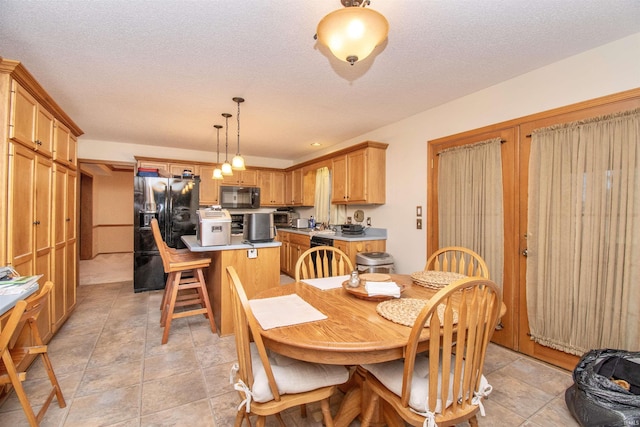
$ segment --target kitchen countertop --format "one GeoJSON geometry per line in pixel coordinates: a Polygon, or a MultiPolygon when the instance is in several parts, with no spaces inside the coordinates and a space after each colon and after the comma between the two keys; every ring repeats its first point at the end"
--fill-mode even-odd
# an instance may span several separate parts
{"type": "Polygon", "coordinates": [[[284,228],[278,228],[278,231],[284,231],[297,234],[307,235],[311,237],[315,235],[320,237],[324,237],[336,240],[353,241],[387,240],[387,230],[380,228],[365,228],[364,234],[358,235],[347,235],[339,231],[332,233],[326,231],[312,230],[308,228],[304,229],[286,227],[284,228]]]}
{"type": "Polygon", "coordinates": [[[243,236],[239,236],[231,235],[231,245],[202,246],[199,244],[195,235],[183,235],[181,238],[190,251],[195,252],[200,252],[223,251],[227,250],[250,249],[256,248],[277,247],[281,246],[281,242],[277,241],[261,243],[243,243],[243,236]]]}

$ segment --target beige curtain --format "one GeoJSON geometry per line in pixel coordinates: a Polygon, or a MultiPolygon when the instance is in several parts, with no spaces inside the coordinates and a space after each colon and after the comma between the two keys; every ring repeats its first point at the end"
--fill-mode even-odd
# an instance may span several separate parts
{"type": "Polygon", "coordinates": [[[473,250],[483,257],[488,266],[491,279],[502,289],[504,257],[504,231],[501,150],[501,138],[493,139],[446,150],[439,153],[438,198],[439,247],[462,246],[473,250]]]}
{"type": "Polygon", "coordinates": [[[316,172],[316,185],[314,211],[314,216],[317,223],[322,223],[336,225],[345,223],[346,217],[346,206],[342,205],[334,205],[330,203],[331,199],[331,175],[328,167],[318,168],[316,172]]]}
{"type": "Polygon", "coordinates": [[[578,355],[591,349],[608,348],[640,350],[640,232],[640,109],[613,115],[536,130],[532,134],[529,172],[528,231],[528,250],[526,283],[528,319],[532,339],[543,345],[578,355]]]}

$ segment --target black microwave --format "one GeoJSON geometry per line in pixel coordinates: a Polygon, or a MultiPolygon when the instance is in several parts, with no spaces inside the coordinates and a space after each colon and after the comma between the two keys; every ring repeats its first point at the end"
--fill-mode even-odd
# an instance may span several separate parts
{"type": "Polygon", "coordinates": [[[227,209],[256,209],[260,208],[260,187],[220,186],[220,203],[222,208],[227,209]]]}

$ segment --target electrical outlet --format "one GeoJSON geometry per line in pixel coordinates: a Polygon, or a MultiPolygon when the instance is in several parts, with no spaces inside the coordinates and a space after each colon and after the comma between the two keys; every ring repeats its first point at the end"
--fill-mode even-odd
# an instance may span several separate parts
{"type": "Polygon", "coordinates": [[[248,258],[250,259],[254,259],[258,257],[257,249],[248,249],[247,254],[248,258]]]}
{"type": "Polygon", "coordinates": [[[416,228],[418,229],[422,229],[422,220],[421,218],[417,218],[416,221],[416,228]]]}
{"type": "Polygon", "coordinates": [[[369,226],[371,226],[371,217],[367,217],[366,221],[366,225],[369,226]]]}

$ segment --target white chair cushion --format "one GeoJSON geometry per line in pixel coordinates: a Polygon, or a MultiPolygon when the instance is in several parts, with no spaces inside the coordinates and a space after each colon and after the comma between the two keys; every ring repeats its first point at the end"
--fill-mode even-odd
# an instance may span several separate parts
{"type": "MultiPolygon", "coordinates": [[[[428,412],[429,384],[429,360],[427,356],[423,355],[418,355],[416,359],[414,370],[412,377],[412,382],[409,406],[418,412],[423,413],[428,412]]],[[[397,360],[395,361],[386,362],[375,364],[366,364],[362,366],[373,375],[386,387],[396,395],[401,396],[404,364],[404,360],[397,360]]],[[[445,407],[449,407],[453,402],[453,392],[450,388],[449,393],[445,407]]],[[[442,404],[441,399],[438,399],[434,413],[442,413],[442,404]]],[[[438,390],[440,392],[442,376],[442,366],[440,365],[438,373],[438,390]]],[[[483,375],[481,378],[480,390],[484,390],[489,384],[483,375]]],[[[450,374],[450,383],[453,383],[453,371],[450,374]]],[[[452,356],[452,364],[455,362],[452,356]]]]}
{"type": "MultiPolygon", "coordinates": [[[[309,391],[328,386],[341,384],[347,381],[349,377],[349,372],[344,366],[319,364],[311,363],[289,358],[273,352],[269,352],[269,359],[276,382],[280,394],[294,394],[309,391]]],[[[254,381],[251,391],[255,402],[265,402],[275,399],[269,387],[268,380],[256,347],[251,342],[252,365],[254,381]]]]}

